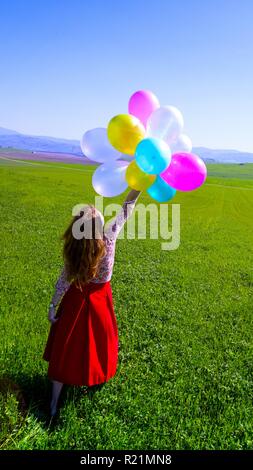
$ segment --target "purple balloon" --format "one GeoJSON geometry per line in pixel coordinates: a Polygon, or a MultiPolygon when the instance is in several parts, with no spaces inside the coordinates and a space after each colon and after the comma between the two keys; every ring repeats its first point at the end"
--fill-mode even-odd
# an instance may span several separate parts
{"type": "Polygon", "coordinates": [[[207,170],[204,161],[196,155],[189,153],[177,153],[172,156],[170,165],[160,174],[161,178],[168,184],[175,189],[181,191],[191,191],[196,189],[201,186],[204,182],[206,178],[207,174],[207,170]]]}
{"type": "Polygon", "coordinates": [[[141,90],[134,93],[129,100],[128,109],[129,114],[136,116],[143,124],[146,128],[147,121],[149,117],[156,109],[160,107],[158,99],[151,91],[145,90],[141,90]]]}

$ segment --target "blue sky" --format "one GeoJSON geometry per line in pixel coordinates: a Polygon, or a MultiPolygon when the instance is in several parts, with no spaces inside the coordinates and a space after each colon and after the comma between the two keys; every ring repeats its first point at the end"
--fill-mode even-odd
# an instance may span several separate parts
{"type": "Polygon", "coordinates": [[[253,112],[253,0],[68,0],[1,0],[0,54],[0,126],[38,135],[50,135],[68,138],[80,138],[83,132],[89,128],[105,126],[113,115],[126,112],[128,100],[131,94],[138,89],[150,89],[158,96],[162,104],[173,104],[182,111],[185,121],[185,129],[195,144],[215,148],[232,148],[253,152],[252,116],[253,112]]]}

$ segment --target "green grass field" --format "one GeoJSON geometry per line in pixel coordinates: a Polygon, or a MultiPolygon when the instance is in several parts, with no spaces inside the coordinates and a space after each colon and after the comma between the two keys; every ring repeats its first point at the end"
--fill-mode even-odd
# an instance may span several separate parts
{"type": "MultiPolygon", "coordinates": [[[[72,207],[78,203],[95,201],[91,184],[92,168],[58,164],[32,164],[1,161],[1,218],[0,365],[1,375],[17,384],[24,396],[28,409],[25,413],[19,408],[15,393],[2,388],[0,396],[0,445],[5,449],[253,449],[253,313],[252,309],[253,269],[252,235],[253,229],[253,165],[210,165],[208,182],[196,192],[177,194],[173,202],[181,204],[181,245],[176,251],[161,251],[161,240],[118,240],[112,285],[120,339],[119,363],[116,376],[100,389],[84,394],[84,388],[66,387],[63,394],[59,418],[54,428],[48,428],[46,412],[50,393],[50,385],[47,378],[47,363],[41,359],[49,329],[47,310],[62,263],[60,235],[71,218],[72,207]]],[[[143,194],[140,201],[146,204],[153,201],[143,194]]],[[[123,195],[113,201],[123,201],[123,195]]]]}

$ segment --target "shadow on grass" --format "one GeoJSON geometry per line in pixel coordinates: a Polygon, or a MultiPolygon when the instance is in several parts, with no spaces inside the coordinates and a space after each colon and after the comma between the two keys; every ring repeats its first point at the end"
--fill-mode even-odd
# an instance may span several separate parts
{"type": "MultiPolygon", "coordinates": [[[[55,424],[58,422],[57,415],[52,422],[50,417],[51,383],[47,376],[38,374],[30,376],[24,374],[20,374],[15,376],[9,376],[0,377],[0,385],[2,382],[2,389],[6,388],[12,392],[14,390],[20,405],[20,410],[23,416],[28,413],[36,418],[44,428],[48,428],[49,424],[55,424]]],[[[72,401],[77,403],[85,396],[90,400],[92,400],[95,393],[99,391],[103,388],[104,384],[101,384],[90,387],[84,386],[76,386],[64,385],[59,400],[59,404],[58,408],[61,409],[67,401],[72,401]]]]}

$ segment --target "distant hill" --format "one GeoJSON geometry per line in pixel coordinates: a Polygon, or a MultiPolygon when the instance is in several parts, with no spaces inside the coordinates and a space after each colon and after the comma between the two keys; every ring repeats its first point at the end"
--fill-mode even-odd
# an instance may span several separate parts
{"type": "Polygon", "coordinates": [[[50,152],[65,153],[77,155],[82,155],[79,141],[43,136],[34,136],[22,134],[11,130],[0,127],[0,147],[10,147],[23,150],[50,152]]]}
{"type": "Polygon", "coordinates": [[[19,134],[15,131],[0,127],[0,136],[7,136],[16,135],[19,134]]]}
{"type": "Polygon", "coordinates": [[[244,152],[233,150],[226,150],[210,149],[202,147],[196,147],[193,151],[202,158],[205,162],[222,163],[253,163],[253,153],[244,152]]]}
{"type": "MultiPolygon", "coordinates": [[[[72,154],[78,156],[82,155],[79,141],[43,136],[34,136],[22,134],[15,131],[0,127],[0,146],[5,148],[10,147],[23,150],[28,150],[36,152],[51,152],[72,154]]],[[[234,150],[220,150],[210,149],[203,147],[197,147],[192,150],[201,157],[205,161],[208,163],[253,163],[253,153],[242,152],[234,150]]]]}

